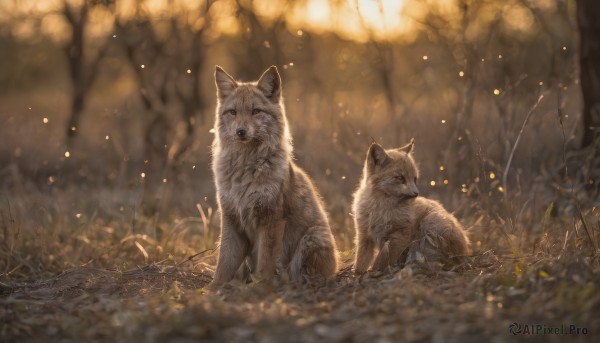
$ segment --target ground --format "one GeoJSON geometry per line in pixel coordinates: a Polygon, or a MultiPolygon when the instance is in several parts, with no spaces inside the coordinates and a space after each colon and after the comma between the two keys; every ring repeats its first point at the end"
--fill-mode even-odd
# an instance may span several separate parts
{"type": "Polygon", "coordinates": [[[560,342],[598,341],[600,324],[600,256],[568,250],[554,256],[543,253],[520,257],[498,256],[491,251],[478,252],[455,270],[435,272],[405,268],[378,274],[371,273],[358,277],[353,276],[348,259],[335,280],[292,285],[279,277],[271,284],[242,284],[233,282],[214,294],[205,290],[213,272],[214,252],[208,251],[180,262],[164,261],[123,271],[83,267],[72,268],[52,277],[33,282],[0,284],[1,337],[4,342],[146,341],[150,342],[225,341],[251,341],[274,342],[287,341],[358,342],[375,341],[382,342],[405,341],[410,342],[483,341],[506,342],[515,340],[560,342]],[[532,326],[532,335],[512,334],[508,328],[514,323],[532,326]],[[579,328],[580,334],[567,335],[551,332],[576,333],[579,328]]]}

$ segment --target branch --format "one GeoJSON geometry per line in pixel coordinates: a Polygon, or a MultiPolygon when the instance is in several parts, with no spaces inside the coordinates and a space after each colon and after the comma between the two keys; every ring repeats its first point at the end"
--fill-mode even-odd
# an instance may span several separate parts
{"type": "Polygon", "coordinates": [[[527,114],[524,120],[518,135],[514,143],[512,148],[508,159],[507,164],[504,170],[502,179],[506,201],[508,196],[507,180],[508,174],[514,155],[519,143],[525,128],[532,114],[538,106],[544,97],[543,93],[539,97],[536,103],[532,107],[527,114]]]}

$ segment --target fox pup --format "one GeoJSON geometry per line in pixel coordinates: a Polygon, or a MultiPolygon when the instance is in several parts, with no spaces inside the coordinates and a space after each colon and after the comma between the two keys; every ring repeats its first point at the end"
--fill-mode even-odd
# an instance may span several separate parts
{"type": "Polygon", "coordinates": [[[311,180],[293,161],[291,139],[282,98],[281,78],[275,65],[266,70],[257,82],[245,83],[236,81],[217,65],[215,75],[217,98],[215,129],[215,137],[212,148],[212,164],[222,225],[217,266],[211,288],[215,288],[233,279],[237,271],[249,270],[259,281],[272,279],[277,264],[287,270],[291,279],[297,281],[306,276],[330,277],[337,271],[337,249],[322,202],[311,180]]]}
{"type": "Polygon", "coordinates": [[[469,239],[466,232],[454,216],[446,211],[439,202],[421,197],[416,184],[419,173],[413,157],[414,138],[409,144],[401,148],[385,150],[375,142],[370,146],[364,166],[363,175],[358,189],[354,195],[353,209],[356,232],[355,243],[356,247],[355,270],[357,274],[364,273],[370,266],[374,270],[381,270],[390,265],[406,263],[424,263],[431,267],[450,264],[458,257],[468,254],[469,239]],[[375,250],[380,251],[375,259],[375,250]]]}

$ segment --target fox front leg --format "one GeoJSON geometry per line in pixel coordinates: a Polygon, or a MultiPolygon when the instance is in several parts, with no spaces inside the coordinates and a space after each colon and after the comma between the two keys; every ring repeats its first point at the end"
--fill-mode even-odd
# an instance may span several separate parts
{"type": "Polygon", "coordinates": [[[390,266],[394,266],[404,262],[406,256],[405,252],[409,249],[410,241],[409,236],[405,233],[401,231],[398,231],[391,234],[388,240],[382,248],[380,252],[380,255],[373,266],[373,270],[382,270],[390,266]]]}
{"type": "Polygon", "coordinates": [[[235,220],[226,215],[222,215],[222,227],[220,240],[219,255],[214,278],[209,287],[209,288],[214,290],[223,284],[232,280],[236,272],[242,263],[246,255],[249,244],[239,231],[235,220]]]}
{"type": "Polygon", "coordinates": [[[271,225],[268,224],[259,226],[258,239],[258,253],[257,260],[256,277],[260,280],[269,280],[273,277],[277,261],[280,255],[285,227],[285,220],[279,220],[271,225]]]}
{"type": "Polygon", "coordinates": [[[367,271],[372,262],[374,255],[374,248],[375,250],[374,242],[371,238],[359,233],[357,240],[357,246],[355,262],[355,274],[361,274],[367,271]]]}
{"type": "Polygon", "coordinates": [[[376,257],[372,267],[373,272],[374,271],[382,271],[386,269],[390,266],[390,251],[389,242],[385,242],[381,248],[379,250],[377,257],[376,257]]]}

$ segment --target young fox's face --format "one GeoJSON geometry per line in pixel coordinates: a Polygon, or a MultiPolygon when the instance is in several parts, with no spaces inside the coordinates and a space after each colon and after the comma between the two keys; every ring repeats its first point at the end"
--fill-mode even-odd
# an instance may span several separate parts
{"type": "Polygon", "coordinates": [[[365,164],[366,181],[376,190],[400,199],[410,199],[418,196],[419,192],[416,184],[418,177],[418,171],[413,156],[414,139],[409,144],[401,148],[385,150],[377,143],[373,143],[368,152],[365,164]]]}
{"type": "Polygon", "coordinates": [[[216,122],[219,138],[223,141],[237,142],[242,143],[261,142],[280,139],[285,125],[281,103],[281,80],[277,69],[273,66],[263,73],[258,82],[248,83],[237,82],[221,68],[217,66],[215,74],[218,101],[216,114],[217,118],[216,122]]]}

